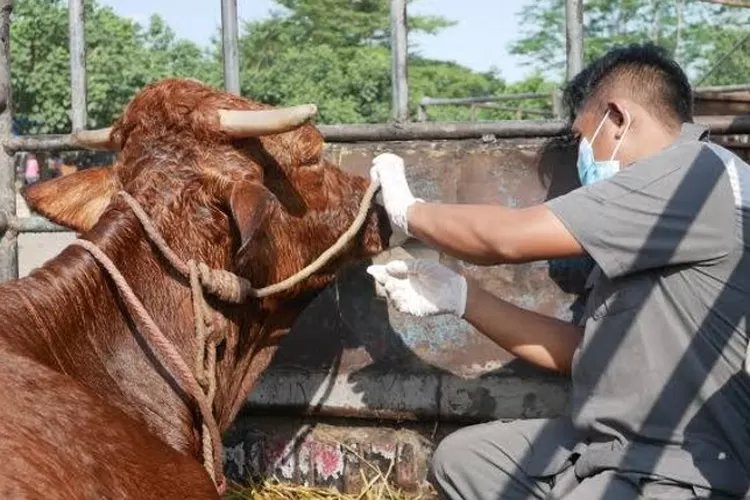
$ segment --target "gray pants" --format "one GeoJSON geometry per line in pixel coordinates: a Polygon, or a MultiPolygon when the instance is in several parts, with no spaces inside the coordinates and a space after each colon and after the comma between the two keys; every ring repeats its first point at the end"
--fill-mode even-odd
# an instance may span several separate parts
{"type": "Polygon", "coordinates": [[[432,468],[433,481],[443,497],[453,500],[486,500],[544,498],[575,500],[619,499],[685,499],[698,497],[692,486],[628,475],[609,470],[583,478],[577,477],[572,466],[573,450],[580,438],[566,419],[551,420],[524,420],[507,423],[496,422],[468,427],[451,434],[441,442],[433,457],[432,468]]]}

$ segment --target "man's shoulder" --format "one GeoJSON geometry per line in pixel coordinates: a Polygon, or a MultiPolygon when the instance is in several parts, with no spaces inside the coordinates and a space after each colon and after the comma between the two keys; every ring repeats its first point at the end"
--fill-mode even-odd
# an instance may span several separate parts
{"type": "Polygon", "coordinates": [[[628,169],[634,181],[638,181],[645,184],[669,178],[682,179],[688,178],[692,181],[715,180],[723,175],[729,162],[729,155],[733,154],[717,145],[709,142],[696,140],[689,140],[676,143],[661,151],[634,164],[628,169]]]}

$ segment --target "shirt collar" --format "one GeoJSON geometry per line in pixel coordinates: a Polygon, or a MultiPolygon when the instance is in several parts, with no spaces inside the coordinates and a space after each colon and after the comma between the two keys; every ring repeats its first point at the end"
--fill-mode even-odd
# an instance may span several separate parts
{"type": "Polygon", "coordinates": [[[679,143],[691,141],[704,141],[708,139],[709,133],[709,129],[705,126],[694,123],[683,123],[682,126],[681,131],[676,141],[679,143]]]}

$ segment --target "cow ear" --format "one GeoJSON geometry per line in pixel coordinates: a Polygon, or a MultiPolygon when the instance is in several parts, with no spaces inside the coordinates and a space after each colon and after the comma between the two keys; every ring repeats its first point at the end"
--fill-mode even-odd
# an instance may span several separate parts
{"type": "Polygon", "coordinates": [[[242,255],[250,243],[269,212],[271,203],[274,198],[273,194],[260,183],[250,182],[240,182],[232,184],[228,198],[228,203],[232,219],[239,232],[241,240],[240,248],[237,255],[242,255]]]}
{"type": "Polygon", "coordinates": [[[113,169],[109,167],[99,167],[84,170],[47,181],[36,183],[23,189],[22,193],[27,203],[32,210],[46,217],[57,224],[70,228],[80,233],[87,231],[93,227],[110,202],[113,196],[118,192],[119,186],[113,169]]]}

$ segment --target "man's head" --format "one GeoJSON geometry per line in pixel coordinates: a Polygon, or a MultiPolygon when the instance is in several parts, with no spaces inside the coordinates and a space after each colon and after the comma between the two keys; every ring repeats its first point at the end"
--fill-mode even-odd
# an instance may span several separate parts
{"type": "Polygon", "coordinates": [[[682,123],[692,121],[692,91],[686,75],[675,61],[669,57],[665,50],[652,44],[644,44],[612,49],[606,54],[593,62],[576,76],[565,88],[564,101],[571,114],[573,134],[591,141],[599,128],[592,145],[595,159],[602,160],[618,159],[623,166],[651,155],[671,144],[679,133],[682,123]]]}

